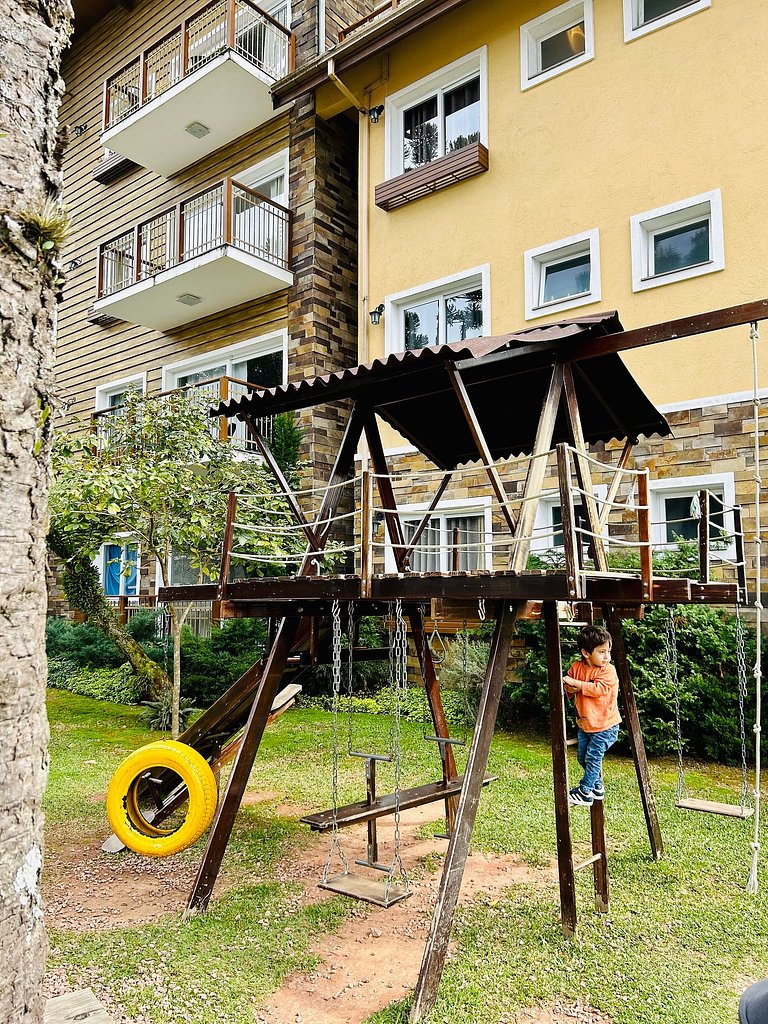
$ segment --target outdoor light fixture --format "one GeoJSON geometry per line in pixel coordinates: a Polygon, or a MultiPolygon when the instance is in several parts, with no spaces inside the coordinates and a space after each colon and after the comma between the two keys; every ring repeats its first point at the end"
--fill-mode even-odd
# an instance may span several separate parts
{"type": "Polygon", "coordinates": [[[185,131],[189,134],[198,139],[201,139],[210,133],[210,129],[200,122],[194,121],[185,127],[185,131]]]}
{"type": "Polygon", "coordinates": [[[79,259],[73,259],[68,263],[68,267],[69,271],[73,271],[80,267],[82,261],[79,259]]]}
{"type": "Polygon", "coordinates": [[[176,297],[176,301],[189,306],[193,306],[202,302],[202,297],[196,295],[191,293],[185,293],[176,297]]]}
{"type": "Polygon", "coordinates": [[[385,109],[383,105],[379,105],[369,109],[368,114],[371,124],[376,124],[379,122],[381,115],[385,109]]]}
{"type": "Polygon", "coordinates": [[[80,124],[73,127],[72,132],[73,136],[78,138],[86,132],[88,128],[88,123],[83,123],[85,124],[80,124]]]}
{"type": "Polygon", "coordinates": [[[383,302],[369,312],[369,314],[372,326],[377,326],[381,323],[381,318],[385,308],[383,302]]]}

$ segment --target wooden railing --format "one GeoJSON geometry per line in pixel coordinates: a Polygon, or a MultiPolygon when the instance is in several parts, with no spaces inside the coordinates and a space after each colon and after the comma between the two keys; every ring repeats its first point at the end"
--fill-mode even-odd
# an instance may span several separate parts
{"type": "Polygon", "coordinates": [[[295,65],[295,38],[291,31],[249,0],[212,0],[104,82],[103,115],[104,130],[109,129],[223,52],[231,50],[275,80],[282,78],[293,70],[295,65]]]}
{"type": "Polygon", "coordinates": [[[97,298],[104,297],[223,245],[231,245],[284,269],[288,269],[290,262],[292,217],[289,210],[247,186],[226,178],[178,204],[165,210],[102,244],[99,249],[97,298]]]}
{"type": "MultiPolygon", "coordinates": [[[[219,376],[210,378],[181,387],[161,392],[154,396],[160,399],[170,396],[187,393],[197,398],[205,410],[221,402],[240,397],[263,388],[259,385],[230,376],[219,376]]],[[[238,450],[251,453],[259,453],[251,431],[244,423],[222,417],[209,421],[212,435],[224,441],[228,441],[238,450]]],[[[116,441],[118,433],[113,427],[117,420],[126,415],[125,406],[121,404],[96,411],[91,415],[91,431],[100,446],[107,447],[116,441]]],[[[273,417],[261,417],[256,422],[261,436],[269,443],[273,436],[273,417]]]]}
{"type": "Polygon", "coordinates": [[[400,0],[389,0],[389,2],[381,5],[365,16],[359,19],[340,31],[338,35],[339,42],[343,41],[353,32],[376,19],[383,14],[396,8],[400,5],[400,0]]]}

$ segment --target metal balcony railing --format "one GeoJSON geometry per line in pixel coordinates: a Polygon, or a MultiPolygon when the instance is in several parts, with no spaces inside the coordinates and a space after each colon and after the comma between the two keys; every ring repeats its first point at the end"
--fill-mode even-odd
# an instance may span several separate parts
{"type": "Polygon", "coordinates": [[[183,79],[223,52],[230,49],[274,80],[284,77],[295,68],[295,37],[289,30],[270,15],[248,0],[213,0],[106,80],[104,85],[103,122],[105,131],[162,94],[183,79]]]}
{"type": "Polygon", "coordinates": [[[291,212],[263,195],[227,177],[200,193],[103,243],[99,250],[98,298],[104,297],[224,245],[231,245],[284,269],[289,269],[291,242],[291,212]]]}
{"type": "MultiPolygon", "coordinates": [[[[222,401],[240,397],[263,388],[258,385],[229,376],[222,376],[203,380],[183,387],[169,390],[154,396],[161,399],[170,396],[187,393],[194,397],[205,411],[222,401]]],[[[125,405],[119,404],[115,406],[95,411],[91,416],[91,431],[100,447],[108,447],[119,442],[119,431],[115,427],[119,420],[126,415],[125,405]]],[[[210,430],[212,435],[222,440],[229,440],[236,450],[251,453],[258,453],[258,448],[250,430],[245,423],[220,418],[210,420],[210,430]]],[[[261,435],[269,444],[273,435],[273,417],[261,417],[256,422],[261,435]]]]}

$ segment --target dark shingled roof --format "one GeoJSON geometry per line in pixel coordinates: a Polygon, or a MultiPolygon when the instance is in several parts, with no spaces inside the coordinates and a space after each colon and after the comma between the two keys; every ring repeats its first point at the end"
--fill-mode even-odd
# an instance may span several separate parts
{"type": "MultiPolygon", "coordinates": [[[[446,470],[478,459],[479,455],[443,364],[462,362],[461,376],[494,459],[530,453],[555,360],[565,357],[572,364],[583,429],[587,443],[672,433],[665,419],[650,402],[616,353],[575,361],[579,342],[623,331],[616,311],[588,315],[559,323],[529,328],[515,333],[396,353],[370,363],[268,389],[222,403],[210,415],[261,417],[346,398],[364,402],[438,466],[446,470]],[[507,350],[509,358],[498,357],[507,350]]],[[[556,421],[553,443],[568,440],[567,421],[561,408],[556,421]]]]}

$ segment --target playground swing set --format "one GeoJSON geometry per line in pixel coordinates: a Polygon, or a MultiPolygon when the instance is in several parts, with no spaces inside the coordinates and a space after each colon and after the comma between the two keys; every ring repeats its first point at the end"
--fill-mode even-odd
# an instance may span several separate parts
{"type": "MultiPolygon", "coordinates": [[[[486,768],[516,620],[539,615],[545,624],[562,930],[569,936],[576,932],[576,872],[592,867],[596,908],[607,912],[609,893],[603,802],[590,808],[592,855],[578,863],[571,839],[559,609],[571,605],[580,619],[602,618],[609,633],[652,856],[662,857],[663,844],[621,627],[622,618],[639,617],[645,604],[660,603],[671,608],[666,639],[671,680],[676,678],[674,607],[689,603],[737,606],[747,600],[746,562],[740,508],[730,509],[737,558],[722,562],[729,581],[712,581],[710,495],[698,497],[699,578],[655,574],[647,470],[629,467],[636,440],[672,433],[664,418],[647,399],[620,359],[620,351],[750,323],[754,372],[756,563],[755,615],[758,638],[761,626],[758,322],[768,318],[768,299],[626,332],[615,313],[601,313],[505,335],[426,348],[224,402],[213,413],[244,421],[285,502],[279,531],[307,541],[303,556],[286,556],[286,576],[230,578],[232,564],[261,560],[242,538],[279,529],[245,495],[230,495],[218,583],[161,590],[160,601],[216,600],[224,617],[264,617],[269,625],[265,654],[176,741],[160,741],[131,754],[115,773],[106,799],[114,849],[122,844],[150,856],[170,855],[195,841],[212,825],[187,907],[189,914],[206,910],[265,727],[294,702],[302,668],[330,663],[333,683],[332,809],[301,818],[313,829],[331,836],[321,886],[386,907],[409,896],[408,876],[401,855],[401,815],[406,809],[444,802],[448,847],[411,1013],[413,1023],[428,1013],[436,999],[480,796],[492,779],[486,768]],[[336,401],[351,403],[351,412],[327,483],[318,493],[290,488],[258,428],[264,417],[336,401]],[[472,625],[488,617],[495,625],[464,773],[459,775],[440,694],[440,615],[472,625]],[[473,540],[476,556],[468,556],[455,530],[449,544],[433,545],[430,522],[447,487],[461,472],[487,476],[491,491],[486,532],[473,540]],[[432,722],[425,735],[438,752],[442,778],[408,789],[402,788],[400,716],[407,687],[409,638],[432,722]],[[392,711],[389,748],[384,754],[356,748],[351,716],[354,663],[388,660],[392,711]],[[396,492],[413,486],[414,472],[395,473],[388,464],[377,421],[388,422],[442,474],[426,512],[406,530],[396,492]],[[528,570],[529,555],[537,534],[537,509],[550,475],[556,475],[561,514],[562,565],[528,570]],[[347,754],[365,761],[366,798],[356,804],[338,805],[343,677],[346,666],[348,711],[347,754]],[[356,861],[375,875],[352,872],[339,835],[344,828],[365,821],[368,831],[367,856],[356,861]],[[609,542],[639,550],[639,570],[610,569],[604,544],[616,513],[621,525],[609,542]],[[360,617],[379,616],[389,625],[390,642],[386,648],[364,648],[357,641],[360,617]],[[380,859],[376,823],[388,815],[394,818],[394,844],[389,864],[380,859]],[[376,765],[388,761],[394,771],[394,792],[382,796],[376,789],[376,765]],[[624,440],[615,466],[611,446],[593,458],[587,445],[624,440]],[[217,776],[226,761],[234,761],[224,794],[217,804],[217,776]],[[595,496],[594,467],[611,476],[605,497],[595,496]],[[363,470],[355,476],[355,454],[364,441],[363,470]],[[377,540],[376,520],[384,521],[386,540],[377,540]],[[522,487],[508,477],[523,471],[522,487]],[[346,604],[346,659],[342,624],[346,604]]],[[[744,743],[742,797],[737,809],[684,797],[679,692],[676,717],[681,768],[677,807],[755,819],[748,890],[756,892],[760,817],[760,643],[756,644],[755,775],[752,806],[747,806],[744,636],[739,619],[738,693],[744,743]]]]}

